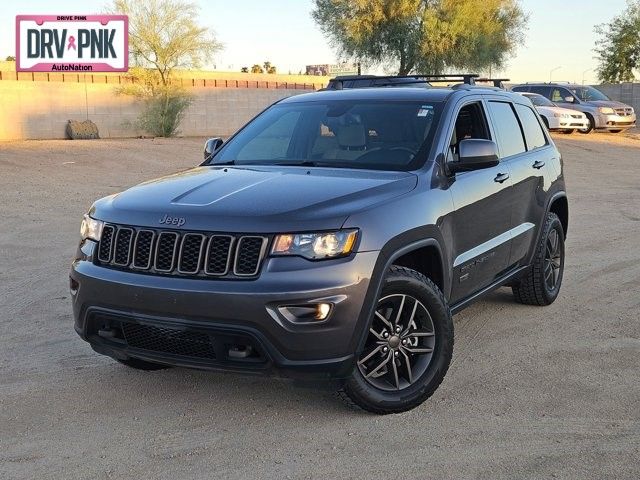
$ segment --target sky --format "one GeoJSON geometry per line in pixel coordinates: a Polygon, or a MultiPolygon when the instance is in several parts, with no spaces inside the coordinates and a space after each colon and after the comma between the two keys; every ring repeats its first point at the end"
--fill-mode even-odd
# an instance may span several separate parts
{"type": "MultiPolygon", "coordinates": [[[[201,7],[200,23],[211,28],[225,47],[207,67],[222,70],[235,70],[268,60],[282,73],[296,73],[309,64],[335,63],[338,59],[334,50],[311,18],[313,0],[238,0],[234,1],[210,0],[197,2],[201,7]]],[[[607,21],[624,10],[626,0],[520,0],[522,7],[529,15],[529,23],[524,44],[518,47],[516,55],[509,60],[506,68],[499,72],[492,72],[494,76],[505,76],[516,82],[542,80],[561,80],[594,83],[596,63],[593,50],[596,40],[594,26],[607,21]]],[[[72,15],[100,13],[108,2],[104,0],[24,0],[20,2],[5,0],[0,3],[0,58],[15,54],[15,16],[19,14],[41,14],[72,15]]],[[[362,73],[381,73],[380,70],[368,72],[362,73]]]]}

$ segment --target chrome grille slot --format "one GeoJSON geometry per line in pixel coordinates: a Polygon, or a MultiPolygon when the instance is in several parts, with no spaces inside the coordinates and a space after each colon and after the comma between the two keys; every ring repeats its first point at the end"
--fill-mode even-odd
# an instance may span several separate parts
{"type": "Polygon", "coordinates": [[[104,225],[98,249],[98,259],[102,262],[110,262],[112,254],[113,241],[115,233],[115,227],[108,225],[104,225]]]}
{"type": "Polygon", "coordinates": [[[239,239],[234,262],[234,274],[238,276],[251,276],[256,275],[259,270],[261,261],[263,257],[267,242],[265,237],[255,236],[244,236],[239,239]]]}
{"type": "Polygon", "coordinates": [[[154,268],[160,272],[171,272],[174,267],[178,244],[178,234],[174,232],[161,232],[158,237],[154,268]]]}
{"type": "Polygon", "coordinates": [[[188,274],[194,274],[198,272],[200,268],[200,261],[205,243],[205,235],[189,233],[183,236],[180,248],[178,267],[178,272],[188,274]]]}
{"type": "Polygon", "coordinates": [[[152,230],[139,230],[136,235],[134,246],[133,259],[132,268],[149,269],[151,265],[152,259],[153,242],[155,234],[152,230]]]}
{"type": "Polygon", "coordinates": [[[225,275],[229,272],[229,268],[234,240],[234,237],[227,235],[214,235],[210,237],[206,253],[204,270],[207,275],[216,275],[220,276],[225,275]]]}
{"type": "Polygon", "coordinates": [[[133,229],[126,227],[118,228],[115,238],[114,256],[113,261],[114,265],[126,266],[130,263],[130,259],[132,242],[134,235],[133,229]]]}

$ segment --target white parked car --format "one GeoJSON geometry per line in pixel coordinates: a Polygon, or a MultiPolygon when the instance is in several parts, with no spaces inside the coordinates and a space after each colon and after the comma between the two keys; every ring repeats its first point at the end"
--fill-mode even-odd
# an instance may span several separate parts
{"type": "Polygon", "coordinates": [[[576,129],[581,130],[588,130],[590,126],[589,120],[585,114],[576,110],[568,109],[560,107],[543,96],[535,93],[519,93],[526,97],[532,102],[545,124],[549,130],[558,130],[568,134],[573,133],[576,129]]]}

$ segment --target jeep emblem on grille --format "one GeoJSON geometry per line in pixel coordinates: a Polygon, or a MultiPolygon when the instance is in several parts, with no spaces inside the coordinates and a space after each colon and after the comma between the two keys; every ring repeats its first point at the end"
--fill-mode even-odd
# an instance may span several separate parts
{"type": "Polygon", "coordinates": [[[165,214],[164,217],[159,220],[160,225],[161,224],[178,226],[179,227],[185,224],[187,220],[183,217],[172,217],[168,215],[165,214]]]}

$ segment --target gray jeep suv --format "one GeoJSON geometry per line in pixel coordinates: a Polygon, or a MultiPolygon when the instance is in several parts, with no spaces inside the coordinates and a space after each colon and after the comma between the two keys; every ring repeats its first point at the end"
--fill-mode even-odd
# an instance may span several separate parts
{"type": "Polygon", "coordinates": [[[577,130],[581,133],[589,133],[595,129],[608,131],[614,133],[619,133],[636,126],[636,114],[631,106],[609,99],[605,94],[593,87],[574,84],[534,83],[513,86],[511,90],[515,92],[529,92],[539,94],[562,107],[579,111],[585,113],[590,122],[590,127],[577,130]]]}
{"type": "Polygon", "coordinates": [[[453,315],[498,286],[510,286],[518,303],[547,306],[556,299],[562,282],[568,209],[560,154],[527,98],[497,89],[460,84],[450,88],[366,88],[310,93],[283,99],[266,109],[225,142],[214,138],[205,144],[205,161],[198,167],[144,183],[95,202],[83,219],[80,243],[69,275],[76,332],[97,351],[131,367],[145,370],[175,366],[331,380],[347,402],[377,413],[403,412],[420,404],[433,393],[444,378],[453,354],[453,315]]]}

